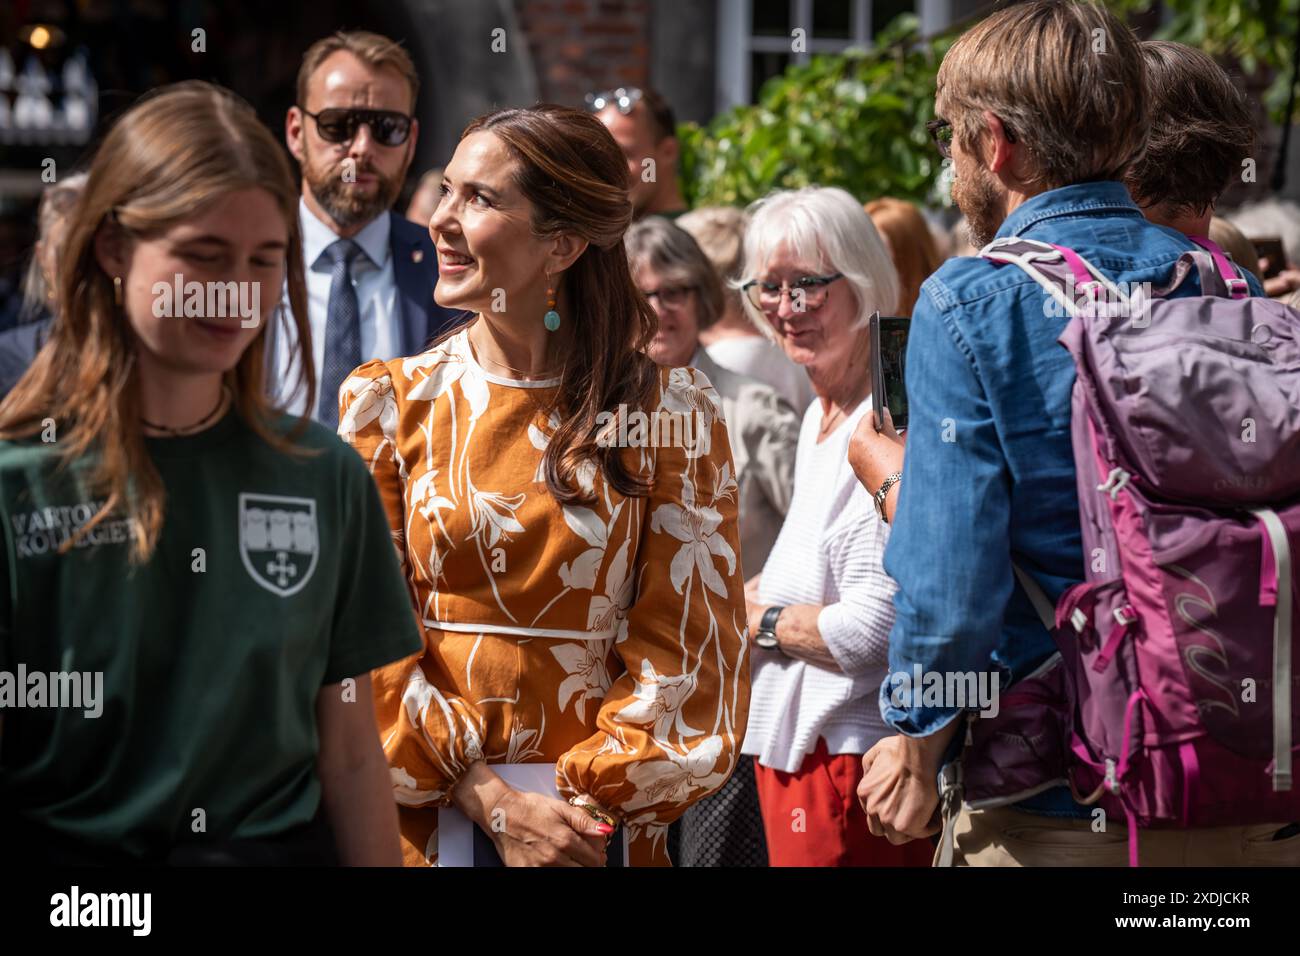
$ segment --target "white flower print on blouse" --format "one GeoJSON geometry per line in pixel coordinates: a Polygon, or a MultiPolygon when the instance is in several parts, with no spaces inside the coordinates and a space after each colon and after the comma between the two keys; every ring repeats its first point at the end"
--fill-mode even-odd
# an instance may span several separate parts
{"type": "Polygon", "coordinates": [[[683,716],[683,707],[697,689],[695,673],[668,676],[659,674],[650,660],[643,660],[633,702],[620,709],[616,715],[619,720],[632,725],[650,728],[656,743],[666,751],[673,745],[670,735],[676,731],[678,746],[684,738],[696,737],[705,732],[687,725],[683,716]]]}
{"type": "Polygon", "coordinates": [[[725,781],[731,770],[730,764],[722,772],[716,768],[724,752],[724,741],[721,736],[711,735],[682,756],[671,750],[665,752],[666,759],[641,761],[632,765],[627,771],[627,780],[636,787],[636,794],[624,803],[624,810],[631,810],[657,803],[681,804],[691,802],[695,793],[716,789],[725,781]]]}
{"type": "Polygon", "coordinates": [[[656,532],[665,531],[683,544],[671,562],[670,578],[675,590],[681,595],[684,586],[698,569],[702,582],[716,595],[726,598],[726,584],[712,562],[715,555],[726,560],[729,575],[735,573],[736,555],[724,537],[717,532],[723,518],[716,508],[709,506],[697,506],[693,484],[688,476],[683,475],[682,504],[665,503],[656,508],[651,517],[651,531],[656,532]]]}
{"type": "Polygon", "coordinates": [[[551,647],[550,651],[568,675],[560,684],[557,695],[557,705],[562,713],[576,697],[575,710],[580,720],[585,720],[585,705],[588,700],[602,701],[611,684],[611,679],[606,666],[604,653],[608,646],[605,641],[583,641],[551,647]]]}

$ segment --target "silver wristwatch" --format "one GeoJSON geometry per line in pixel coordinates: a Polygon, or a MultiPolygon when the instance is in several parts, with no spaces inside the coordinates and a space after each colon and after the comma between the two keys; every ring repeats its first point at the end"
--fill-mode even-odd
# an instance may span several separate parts
{"type": "Polygon", "coordinates": [[[901,472],[894,472],[885,479],[880,488],[873,496],[873,500],[877,511],[881,519],[884,523],[888,524],[888,519],[884,507],[886,498],[891,488],[902,479],[901,472]]]}

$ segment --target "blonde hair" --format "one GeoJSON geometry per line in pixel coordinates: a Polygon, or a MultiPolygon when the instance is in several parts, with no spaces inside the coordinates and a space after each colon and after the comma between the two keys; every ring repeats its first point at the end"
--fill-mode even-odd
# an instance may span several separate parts
{"type": "Polygon", "coordinates": [[[1262,281],[1258,255],[1254,246],[1246,236],[1237,227],[1227,220],[1214,215],[1211,220],[1207,237],[1229,254],[1235,263],[1246,269],[1262,281]]]}
{"type": "Polygon", "coordinates": [[[952,124],[955,142],[964,150],[974,151],[985,125],[984,110],[994,114],[1029,153],[1025,181],[1046,190],[1088,180],[1117,180],[1142,154],[1148,138],[1144,59],[1137,40],[1127,26],[1101,5],[1067,0],[1033,0],[1001,8],[960,36],[945,55],[936,78],[936,111],[952,124]]]}
{"type": "MultiPolygon", "coordinates": [[[[769,259],[784,244],[794,256],[823,271],[842,273],[859,306],[858,323],[862,328],[873,311],[889,314],[899,301],[899,276],[869,215],[849,193],[841,188],[808,186],[800,189],[775,191],[749,207],[749,225],[745,235],[743,278],[730,284],[736,288],[757,277],[769,259]]],[[[766,315],[742,295],[742,305],[753,323],[770,339],[776,341],[776,332],[766,315]]]]}
{"type": "Polygon", "coordinates": [[[867,203],[864,207],[877,229],[885,238],[899,277],[900,291],[896,315],[910,317],[918,297],[921,285],[940,265],[942,261],[933,235],[923,215],[912,203],[890,197],[883,197],[867,203]]]}
{"type": "Polygon", "coordinates": [[[297,77],[296,85],[297,107],[306,108],[309,83],[314,73],[329,56],[340,51],[347,51],[375,71],[387,67],[396,70],[408,83],[411,94],[411,109],[413,113],[419,86],[419,77],[411,57],[398,42],[373,32],[361,31],[339,31],[312,44],[304,54],[297,77]]]}
{"type": "MultiPolygon", "coordinates": [[[[121,231],[127,238],[148,238],[191,219],[231,192],[253,188],[268,190],[277,201],[289,232],[286,266],[288,296],[299,343],[309,341],[297,189],[283,149],[247,103],[222,88],[197,80],[162,88],[128,110],[109,131],[96,154],[78,204],[69,215],[58,268],[58,309],[48,339],[27,372],[0,406],[0,439],[22,438],[38,433],[48,417],[57,421],[61,459],[68,463],[90,452],[98,458],[91,482],[107,498],[101,510],[62,546],[64,551],[122,505],[134,531],[133,560],[143,561],[151,554],[162,528],[165,488],[148,452],[141,427],[135,335],[114,296],[114,283],[97,262],[94,242],[101,229],[121,231]]],[[[276,412],[265,396],[264,327],[225,377],[243,421],[263,439],[281,450],[294,451],[293,441],[308,424],[304,416],[287,435],[269,423],[276,412]]],[[[313,363],[300,361],[301,383],[313,408],[316,384],[313,363]]]]}

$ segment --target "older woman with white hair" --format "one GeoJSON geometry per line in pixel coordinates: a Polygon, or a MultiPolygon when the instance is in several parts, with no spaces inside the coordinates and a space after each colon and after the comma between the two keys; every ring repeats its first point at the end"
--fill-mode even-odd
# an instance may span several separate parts
{"type": "Polygon", "coordinates": [[[863,207],[842,189],[810,187],[773,193],[751,207],[741,288],[750,317],[768,329],[792,360],[807,371],[816,397],[803,417],[798,446],[793,499],[784,524],[759,578],[747,588],[749,632],[755,643],[749,725],[742,752],[756,756],[755,774],[770,861],[773,866],[855,866],[928,865],[931,853],[923,841],[897,846],[871,834],[855,796],[863,754],[889,732],[879,714],[877,695],[885,674],[895,586],[881,566],[888,529],[847,461],[848,442],[858,422],[871,411],[869,315],[891,312],[899,298],[899,280],[886,248],[863,207]]]}

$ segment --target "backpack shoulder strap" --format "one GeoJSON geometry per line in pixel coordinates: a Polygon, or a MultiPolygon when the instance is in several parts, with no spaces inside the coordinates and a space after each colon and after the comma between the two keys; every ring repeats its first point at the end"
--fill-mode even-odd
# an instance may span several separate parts
{"type": "Polygon", "coordinates": [[[1062,306],[1068,316],[1075,316],[1079,311],[1076,299],[1076,292],[1097,303],[1104,288],[1115,303],[1128,303],[1129,297],[1090,263],[1069,247],[1015,237],[1004,237],[994,240],[980,251],[979,256],[995,262],[1013,264],[1030,276],[1062,306]]]}
{"type": "Polygon", "coordinates": [[[1240,267],[1234,269],[1234,264],[1221,247],[1206,236],[1188,235],[1189,240],[1209,253],[1216,268],[1214,271],[1201,269],[1202,288],[1203,294],[1211,294],[1209,289],[1213,288],[1216,295],[1223,294],[1235,299],[1249,298],[1250,293],[1249,286],[1243,272],[1239,271],[1240,267]],[[1211,285],[1206,285],[1207,272],[1211,272],[1211,285]],[[1216,278],[1222,282],[1212,281],[1216,278]]]}

